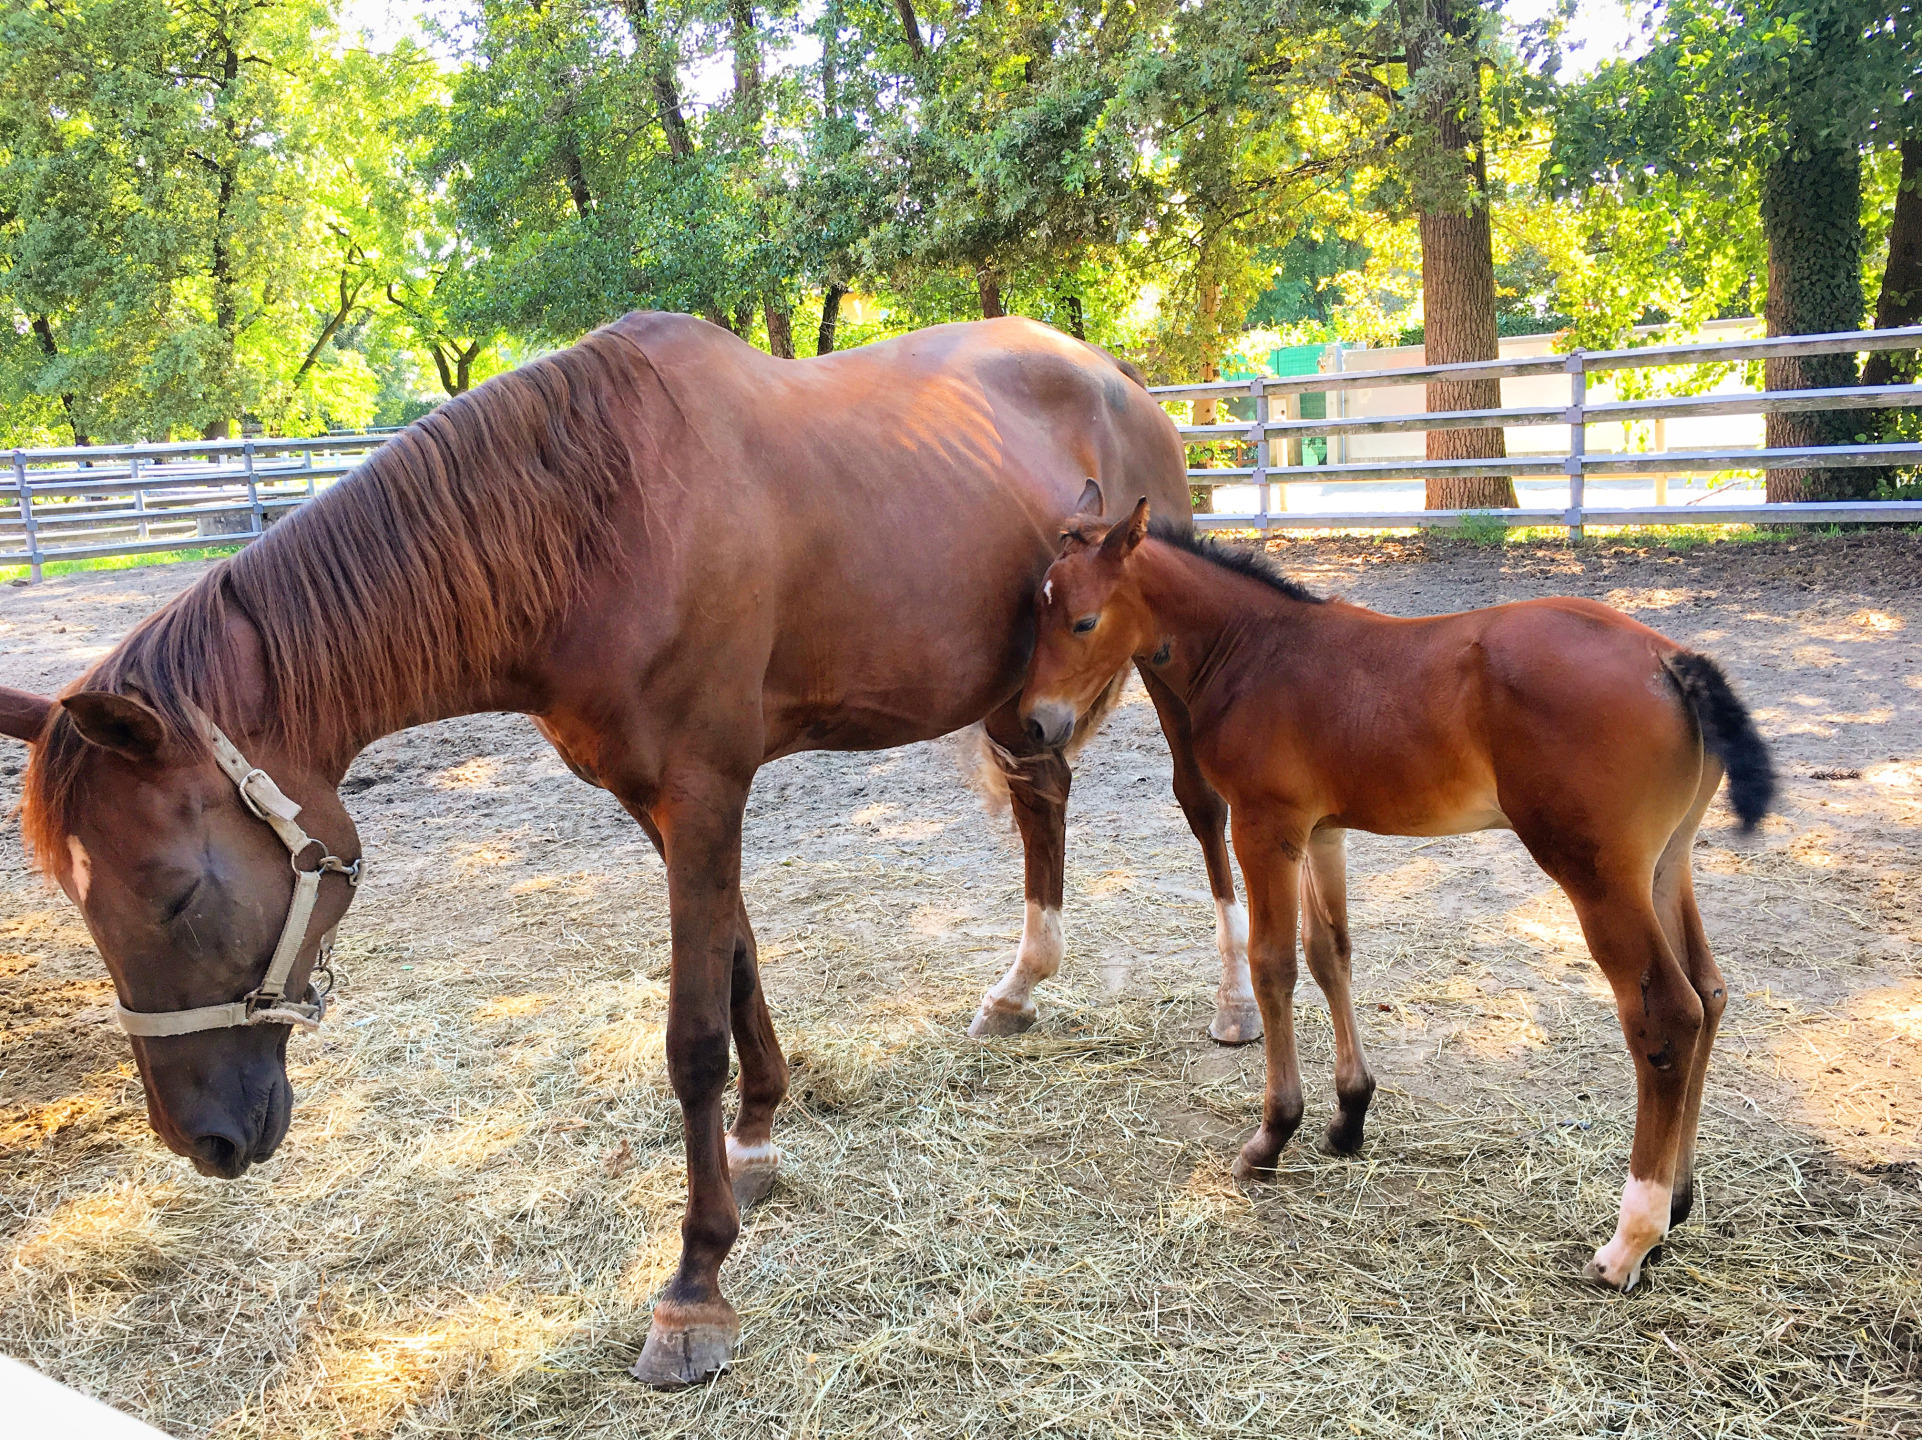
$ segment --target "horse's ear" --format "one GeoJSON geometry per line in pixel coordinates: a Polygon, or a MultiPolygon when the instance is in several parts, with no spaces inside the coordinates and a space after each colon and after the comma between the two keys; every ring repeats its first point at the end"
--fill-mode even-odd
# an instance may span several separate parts
{"type": "Polygon", "coordinates": [[[1088,478],[1076,508],[1076,514],[1097,517],[1102,515],[1104,507],[1102,492],[1097,482],[1092,478],[1088,478]]]}
{"type": "Polygon", "coordinates": [[[82,692],[66,697],[61,703],[83,737],[90,742],[134,760],[148,760],[158,753],[165,739],[165,728],[158,715],[138,701],[124,695],[105,692],[82,692]]]}
{"type": "Polygon", "coordinates": [[[0,687],[0,734],[29,743],[37,741],[51,712],[54,703],[50,698],[7,687],[0,687]]]}
{"type": "Polygon", "coordinates": [[[1105,557],[1115,560],[1126,559],[1147,535],[1149,516],[1149,501],[1144,495],[1138,501],[1128,518],[1112,527],[1102,542],[1102,552],[1105,557]]]}

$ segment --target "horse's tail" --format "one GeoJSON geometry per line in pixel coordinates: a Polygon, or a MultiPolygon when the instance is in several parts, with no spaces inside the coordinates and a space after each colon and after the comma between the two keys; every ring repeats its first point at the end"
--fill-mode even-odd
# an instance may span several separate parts
{"type": "Polygon", "coordinates": [[[1768,811],[1776,795],[1777,779],[1769,749],[1720,667],[1706,655],[1680,649],[1664,657],[1662,663],[1697,720],[1706,749],[1720,760],[1728,777],[1730,803],[1745,833],[1752,832],[1768,811]]]}

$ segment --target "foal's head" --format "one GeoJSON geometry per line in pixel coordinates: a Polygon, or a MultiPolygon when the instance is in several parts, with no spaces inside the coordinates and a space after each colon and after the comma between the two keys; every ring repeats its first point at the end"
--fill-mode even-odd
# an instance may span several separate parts
{"type": "Polygon", "coordinates": [[[1029,735],[1036,743],[1057,748],[1068,740],[1076,722],[1133,656],[1151,651],[1156,633],[1153,618],[1131,571],[1130,561],[1148,532],[1149,506],[1144,496],[1126,519],[1104,529],[1088,515],[1078,516],[1064,533],[1064,551],[1049,569],[1036,599],[1037,641],[1020,704],[1020,715],[1029,735]]]}
{"type": "MultiPolygon", "coordinates": [[[[248,810],[200,737],[163,715],[160,703],[103,688],[51,699],[16,691],[0,692],[0,732],[32,743],[24,821],[39,865],[80,909],[126,1010],[151,1014],[241,1002],[261,986],[288,913],[296,882],[287,848],[267,823],[248,810]]],[[[130,1036],[154,1130],[204,1174],[233,1178],[273,1153],[287,1130],[292,1098],[284,1066],[289,1024],[257,1023],[171,1035],[130,1036]]],[[[254,745],[247,756],[301,804],[299,823],[320,843],[297,861],[312,869],[322,849],[353,859],[359,842],[329,780],[280,754],[254,745]]],[[[285,989],[295,999],[305,995],[323,935],[338,921],[352,892],[344,879],[329,876],[320,886],[316,906],[285,989]]]]}

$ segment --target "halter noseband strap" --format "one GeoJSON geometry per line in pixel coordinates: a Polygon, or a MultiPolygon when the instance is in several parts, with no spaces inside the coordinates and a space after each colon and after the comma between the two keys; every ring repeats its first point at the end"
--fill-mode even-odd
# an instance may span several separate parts
{"type": "MultiPolygon", "coordinates": [[[[264,770],[254,766],[207,716],[189,703],[188,708],[211,749],[215,762],[236,786],[243,807],[270,827],[288,850],[296,881],[289,911],[262,985],[239,1002],[166,1012],[133,1012],[115,1003],[115,1015],[126,1034],[150,1037],[179,1035],[210,1029],[276,1023],[317,1030],[327,1011],[328,993],[310,980],[305,1000],[293,1001],[284,994],[288,977],[304,943],[324,873],[344,875],[351,886],[360,883],[362,861],[343,862],[296,823],[301,807],[286,796],[264,770]],[[302,855],[317,849],[322,853],[312,869],[301,868],[302,855]]],[[[322,938],[315,971],[323,974],[336,934],[332,928],[322,938]]]]}

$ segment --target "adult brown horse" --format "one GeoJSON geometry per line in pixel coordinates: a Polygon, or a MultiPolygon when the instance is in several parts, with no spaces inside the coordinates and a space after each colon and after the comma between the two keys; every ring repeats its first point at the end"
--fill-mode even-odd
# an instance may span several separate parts
{"type": "Polygon", "coordinates": [[[1726,992],[1692,895],[1692,839],[1726,771],[1735,814],[1749,828],[1765,814],[1775,787],[1768,750],[1715,664],[1603,605],[1579,599],[1544,599],[1425,619],[1399,619],[1313,596],[1270,567],[1263,555],[1198,542],[1187,528],[1147,539],[1149,500],[1118,525],[1073,521],[1037,598],[1038,638],[1020,708],[1034,744],[1057,743],[1117,666],[1133,656],[1150,665],[1185,706],[1202,775],[1228,800],[1251,913],[1250,967],[1267,1035],[1263,1121],[1234,1165],[1240,1179],[1269,1173],[1304,1116],[1292,1025],[1297,919],[1310,970],[1329,1001],[1336,1041],[1336,1110],[1327,1134],[1335,1150],[1357,1150],[1375,1084],[1363,1057],[1351,998],[1344,845],[1346,829],[1415,837],[1510,828],[1574,904],[1590,949],[1612,987],[1637,1076],[1638,1115],[1617,1230],[1587,1269],[1590,1277],[1627,1290],[1646,1255],[1691,1210],[1694,1148],[1706,1070],[1726,992]]]}
{"type": "MultiPolygon", "coordinates": [[[[653,1383],[689,1383],[726,1363],[739,1331],[717,1273],[738,1232],[738,1204],[764,1192],[778,1163],[771,1126],[787,1073],[765,1005],[739,885],[743,807],[758,766],[797,750],[894,747],[983,720],[1002,757],[1025,850],[1029,922],[1010,977],[984,1000],[980,1029],[1017,1029],[1033,1012],[1028,990],[1059,961],[1066,761],[1024,737],[1013,704],[1032,640],[1032,595],[1077,495],[1148,493],[1178,516],[1188,513],[1183,451],[1172,425],[1129,369],[1097,349],[1021,319],[949,326],[808,362],[775,361],[707,322],[636,314],[444,405],[387,444],[355,473],[151,616],[59,702],[14,692],[0,698],[0,731],[34,742],[23,818],[36,859],[80,907],[113,976],[158,1134],[205,1173],[233,1177],[274,1152],[289,1123],[286,1040],[321,1007],[308,982],[323,941],[348,905],[361,847],[336,789],[354,755],[379,736],[443,717],[495,710],[531,714],[577,775],[612,792],[661,850],[668,877],[672,958],[666,1057],[684,1117],[689,1189],[679,1270],[658,1301],[636,1374],[653,1383]],[[730,1031],[740,1056],[740,1112],[724,1138],[722,1110],[730,1031]]],[[[1158,685],[1185,806],[1229,903],[1222,806],[1194,772],[1179,709],[1158,685]]]]}

